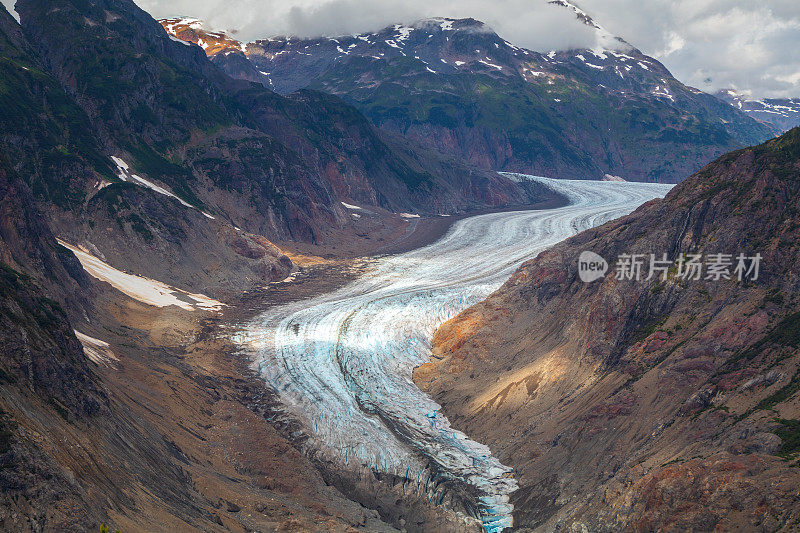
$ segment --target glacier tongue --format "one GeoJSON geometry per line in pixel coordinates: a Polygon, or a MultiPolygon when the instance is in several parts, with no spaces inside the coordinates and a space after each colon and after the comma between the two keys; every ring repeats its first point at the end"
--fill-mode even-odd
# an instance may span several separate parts
{"type": "Polygon", "coordinates": [[[465,504],[477,511],[487,532],[501,531],[513,523],[509,495],[518,487],[510,469],[499,462],[486,446],[453,429],[437,404],[412,383],[412,370],[430,358],[430,341],[436,328],[469,306],[477,303],[499,287],[521,263],[569,236],[628,213],[647,200],[665,195],[671,186],[651,184],[554,180],[532,176],[508,175],[514,179],[534,179],[570,198],[567,207],[545,210],[487,214],[460,221],[438,243],[404,254],[378,259],[361,278],[331,294],[274,308],[247,324],[237,340],[254,355],[259,372],[278,395],[287,413],[303,425],[313,451],[347,470],[367,469],[427,485],[433,471],[437,479],[459,484],[474,500],[465,504]]]}

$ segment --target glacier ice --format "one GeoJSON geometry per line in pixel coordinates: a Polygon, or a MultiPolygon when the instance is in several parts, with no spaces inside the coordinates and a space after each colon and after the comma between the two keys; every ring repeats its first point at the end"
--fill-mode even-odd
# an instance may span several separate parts
{"type": "Polygon", "coordinates": [[[279,397],[287,414],[302,424],[310,438],[306,444],[327,459],[349,470],[368,469],[401,477],[435,493],[442,481],[463,485],[475,500],[466,504],[475,509],[489,533],[511,527],[513,510],[508,497],[517,487],[512,470],[499,462],[487,447],[452,427],[438,405],[412,383],[412,370],[430,359],[430,341],[436,328],[466,308],[481,301],[500,286],[520,264],[575,233],[629,213],[645,201],[664,196],[671,186],[651,184],[561,180],[513,174],[510,179],[537,181],[569,197],[569,205],[554,209],[487,214],[459,221],[436,243],[404,254],[377,259],[359,279],[330,294],[273,308],[244,326],[236,338],[253,357],[259,372],[279,397]]]}

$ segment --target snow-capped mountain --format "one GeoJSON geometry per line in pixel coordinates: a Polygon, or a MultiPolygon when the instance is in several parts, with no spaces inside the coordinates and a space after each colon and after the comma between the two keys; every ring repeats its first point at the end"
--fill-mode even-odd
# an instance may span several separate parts
{"type": "MultiPolygon", "coordinates": [[[[308,87],[335,94],[353,104],[377,125],[445,153],[456,154],[481,167],[563,177],[600,179],[606,174],[642,181],[678,181],[722,153],[772,137],[773,131],[740,111],[675,79],[662,64],[609,33],[573,4],[560,0],[553,3],[573,11],[580,20],[595,29],[597,43],[590,49],[536,52],[506,41],[485,24],[475,19],[430,18],[410,24],[396,24],[373,33],[305,39],[281,37],[258,40],[244,45],[234,41],[216,51],[206,48],[213,61],[231,75],[261,82],[281,94],[308,87]],[[253,68],[242,66],[246,58],[253,68]]],[[[206,45],[215,35],[162,20],[169,33],[179,38],[206,45]]]]}
{"type": "Polygon", "coordinates": [[[205,29],[202,21],[198,19],[189,17],[179,17],[181,18],[164,19],[159,21],[163,26],[172,39],[180,42],[198,44],[212,60],[220,66],[230,75],[237,78],[257,82],[269,86],[269,79],[258,71],[245,55],[246,49],[244,44],[222,32],[209,31],[205,29]]]}
{"type": "Polygon", "coordinates": [[[725,90],[717,92],[716,96],[759,121],[773,127],[776,133],[781,133],[800,125],[800,98],[764,99],[754,99],[744,94],[734,90],[725,90]]]}

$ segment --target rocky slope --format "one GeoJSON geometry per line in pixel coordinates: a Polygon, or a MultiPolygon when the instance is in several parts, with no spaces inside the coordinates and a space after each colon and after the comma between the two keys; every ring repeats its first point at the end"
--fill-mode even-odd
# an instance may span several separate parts
{"type": "Polygon", "coordinates": [[[566,2],[559,2],[596,31],[598,44],[594,50],[555,51],[542,53],[518,48],[475,19],[427,19],[411,25],[398,24],[374,33],[318,39],[272,38],[244,44],[222,34],[204,32],[199,21],[172,19],[161,22],[175,37],[203,45],[214,62],[231,75],[258,81],[284,94],[309,86],[337,95],[356,106],[375,124],[388,131],[397,132],[444,153],[456,154],[479,167],[564,178],[599,179],[608,174],[631,180],[676,182],[727,151],[769,139],[772,130],[711,96],[678,82],[662,64],[604,30],[583,12],[566,2]],[[247,58],[253,67],[243,66],[247,58]]]}
{"type": "Polygon", "coordinates": [[[631,215],[576,236],[526,263],[497,293],[445,325],[435,334],[434,361],[415,370],[415,381],[438,400],[455,427],[488,444],[500,461],[515,468],[520,487],[513,500],[517,530],[738,530],[759,531],[794,530],[800,518],[798,451],[800,360],[797,349],[800,245],[797,238],[800,164],[800,129],[794,129],[776,140],[724,156],[675,188],[664,200],[646,204],[631,215]],[[675,260],[679,253],[734,254],[731,279],[709,280],[705,269],[698,280],[680,278],[675,260]],[[623,254],[667,254],[668,278],[657,271],[652,279],[638,281],[616,278],[613,260],[623,254]],[[593,251],[611,262],[611,271],[600,280],[585,284],[578,277],[578,258],[582,251],[593,251]],[[757,280],[751,274],[740,281],[734,270],[738,253],[763,256],[757,280]]]}
{"type": "Polygon", "coordinates": [[[90,279],[71,252],[58,244],[27,187],[0,150],[0,341],[3,345],[0,368],[0,530],[24,532],[97,531],[103,522],[126,531],[152,531],[153,527],[183,531],[241,531],[266,530],[347,531],[359,526],[378,531],[391,531],[377,516],[328,487],[317,471],[267,420],[271,400],[264,393],[263,384],[230,357],[231,347],[223,341],[209,338],[211,319],[196,312],[144,305],[90,279]]]}
{"type": "Polygon", "coordinates": [[[198,290],[233,290],[267,282],[285,276],[291,265],[270,243],[238,231],[225,221],[205,216],[196,198],[177,181],[171,181],[169,171],[182,170],[163,161],[158,169],[141,175],[156,176],[145,181],[130,169],[123,171],[109,155],[121,154],[104,143],[99,127],[48,71],[45,63],[12,17],[3,8],[0,12],[0,69],[3,81],[0,92],[0,146],[17,173],[25,180],[32,191],[34,201],[53,225],[59,237],[75,244],[85,245],[118,266],[198,290]],[[221,263],[227,266],[224,273],[215,272],[221,263]]]}
{"type": "MultiPolygon", "coordinates": [[[[0,478],[0,527],[9,530],[16,529],[14,516],[24,517],[31,530],[47,523],[47,512],[65,517],[61,524],[68,528],[80,527],[85,516],[82,509],[73,508],[81,496],[66,472],[53,463],[27,431],[20,410],[34,407],[35,416],[47,413],[65,420],[100,416],[108,411],[108,399],[83,352],[64,310],[65,296],[88,289],[88,282],[74,256],[58,246],[42,218],[31,206],[30,192],[0,152],[0,192],[3,198],[3,208],[0,214],[0,341],[3,345],[3,355],[0,360],[0,463],[3,469],[0,478]]],[[[69,299],[77,312],[85,300],[74,296],[69,299]]]]}
{"type": "Polygon", "coordinates": [[[775,98],[753,99],[734,90],[724,90],[717,93],[717,97],[759,121],[773,128],[777,135],[800,125],[800,98],[775,98]]]}

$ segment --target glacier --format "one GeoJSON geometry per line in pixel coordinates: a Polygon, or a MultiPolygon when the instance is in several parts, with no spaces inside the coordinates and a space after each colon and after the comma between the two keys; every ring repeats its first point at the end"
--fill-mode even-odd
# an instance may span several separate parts
{"type": "Polygon", "coordinates": [[[484,214],[456,222],[438,242],[407,253],[376,258],[358,279],[332,293],[272,308],[242,326],[234,338],[253,359],[257,371],[276,393],[286,414],[301,425],[309,438],[305,446],[347,471],[367,470],[394,475],[431,492],[430,501],[442,501],[447,484],[460,485],[473,501],[464,502],[489,533],[499,532],[512,525],[513,507],[508,497],[517,487],[512,470],[493,457],[489,448],[452,427],[437,403],[416,387],[412,380],[412,369],[430,360],[430,342],[437,327],[495,291],[520,265],[543,250],[579,232],[632,212],[638,205],[667,194],[671,185],[616,182],[558,180],[515,174],[505,174],[514,180],[534,180],[569,198],[568,206],[551,209],[484,214]]]}

